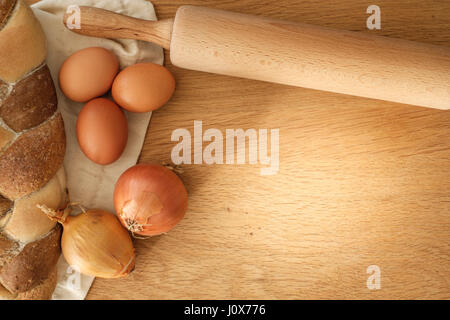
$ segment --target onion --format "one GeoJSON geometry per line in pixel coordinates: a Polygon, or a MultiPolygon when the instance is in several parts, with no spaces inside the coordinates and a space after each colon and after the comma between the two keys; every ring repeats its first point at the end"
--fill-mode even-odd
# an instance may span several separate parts
{"type": "Polygon", "coordinates": [[[114,205],[119,218],[123,225],[134,234],[145,236],[155,236],[166,232],[173,228],[184,216],[187,208],[188,199],[187,192],[182,182],[177,175],[170,170],[163,166],[151,164],[139,164],[128,169],[120,176],[116,184],[114,194],[114,205]]]}
{"type": "Polygon", "coordinates": [[[75,269],[84,274],[102,278],[119,278],[127,275],[134,269],[135,261],[135,254],[131,238],[126,229],[124,229],[115,215],[105,210],[95,209],[89,210],[76,216],[68,216],[68,211],[54,211],[44,206],[39,206],[51,219],[56,221],[63,225],[63,232],[61,242],[61,246],[63,254],[67,262],[75,269]]]}

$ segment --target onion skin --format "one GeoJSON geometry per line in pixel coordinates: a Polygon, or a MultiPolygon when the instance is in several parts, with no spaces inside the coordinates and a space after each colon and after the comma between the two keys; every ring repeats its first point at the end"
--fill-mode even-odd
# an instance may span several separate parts
{"type": "Polygon", "coordinates": [[[126,276],[134,269],[135,263],[135,253],[131,238],[128,232],[124,229],[115,215],[107,211],[97,209],[93,209],[75,216],[69,216],[64,221],[60,221],[64,228],[61,241],[62,252],[68,264],[84,274],[102,278],[118,278],[126,276]]]}
{"type": "Polygon", "coordinates": [[[169,231],[183,218],[187,209],[188,201],[188,197],[187,192],[182,182],[178,176],[170,170],[163,166],[152,164],[139,164],[128,169],[121,175],[116,184],[114,194],[114,203],[117,214],[122,224],[129,230],[135,234],[143,236],[155,236],[169,231]]]}

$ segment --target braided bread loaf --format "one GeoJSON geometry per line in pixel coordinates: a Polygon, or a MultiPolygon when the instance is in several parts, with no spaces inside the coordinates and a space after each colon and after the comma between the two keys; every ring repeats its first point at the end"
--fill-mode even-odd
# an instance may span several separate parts
{"type": "Polygon", "coordinates": [[[46,40],[39,23],[28,6],[21,0],[0,0],[0,298],[13,299],[49,299],[56,285],[56,264],[60,254],[60,244],[61,228],[47,218],[35,205],[40,204],[56,209],[63,207],[67,201],[63,160],[65,152],[65,134],[62,116],[57,109],[57,101],[55,89],[49,70],[45,63],[46,53],[46,40]]]}

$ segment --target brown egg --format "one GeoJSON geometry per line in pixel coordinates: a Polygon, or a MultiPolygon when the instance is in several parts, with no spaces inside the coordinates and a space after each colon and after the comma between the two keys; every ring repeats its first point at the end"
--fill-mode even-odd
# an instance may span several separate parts
{"type": "Polygon", "coordinates": [[[97,98],[89,102],[84,106],[79,114],[76,125],[77,138],[81,149],[86,156],[94,162],[102,165],[106,165],[115,161],[120,157],[126,146],[128,135],[128,127],[126,118],[121,109],[113,102],[104,98],[97,98]]]}
{"type": "Polygon", "coordinates": [[[80,50],[76,52],[66,59],[60,69],[59,76],[59,82],[62,92],[70,99],[79,102],[85,102],[105,94],[111,87],[115,77],[119,70],[119,61],[112,51],[99,47],[91,47],[80,50]]]}
{"type": "Polygon", "coordinates": [[[148,112],[159,108],[165,104],[171,97],[175,88],[175,81],[173,76],[168,69],[157,64],[151,63],[140,63],[128,67],[121,71],[115,79],[113,84],[112,91],[113,98],[120,106],[129,111],[134,112],[148,112]]]}

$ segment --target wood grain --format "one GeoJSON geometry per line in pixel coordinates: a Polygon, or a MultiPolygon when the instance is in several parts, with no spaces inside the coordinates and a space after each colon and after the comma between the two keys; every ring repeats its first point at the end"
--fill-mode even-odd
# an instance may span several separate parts
{"type": "MultiPolygon", "coordinates": [[[[260,165],[182,165],[182,175],[190,194],[189,210],[184,220],[168,234],[143,241],[136,241],[137,256],[136,269],[129,278],[121,280],[96,279],[88,295],[88,299],[343,299],[407,299],[450,299],[450,112],[417,107],[183,70],[172,66],[166,52],[166,64],[176,77],[177,89],[171,101],[153,114],[140,162],[168,163],[175,143],[170,140],[172,130],[186,128],[193,132],[193,120],[203,120],[204,129],[216,128],[224,132],[226,128],[280,128],[280,171],[274,176],[260,176],[260,165]],[[368,290],[366,269],[370,264],[381,267],[381,290],[368,290]]],[[[366,30],[366,9],[373,1],[343,0],[304,1],[280,0],[198,1],[154,0],[159,19],[173,17],[178,5],[195,4],[270,17],[450,46],[450,5],[446,0],[427,1],[419,0],[375,1],[381,7],[382,31],[366,30]]]]}

